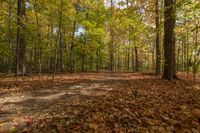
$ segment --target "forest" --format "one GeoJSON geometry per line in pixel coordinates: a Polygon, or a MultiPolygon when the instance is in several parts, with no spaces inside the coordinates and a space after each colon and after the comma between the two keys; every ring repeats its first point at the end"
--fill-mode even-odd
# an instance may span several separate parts
{"type": "Polygon", "coordinates": [[[200,133],[200,35],[199,31],[200,27],[200,0],[0,0],[0,133],[57,133],[92,132],[109,133],[113,132],[126,133],[200,133]]]}

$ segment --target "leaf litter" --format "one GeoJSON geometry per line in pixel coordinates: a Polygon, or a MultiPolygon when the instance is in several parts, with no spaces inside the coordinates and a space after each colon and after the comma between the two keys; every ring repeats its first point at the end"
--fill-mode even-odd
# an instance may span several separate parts
{"type": "Polygon", "coordinates": [[[69,132],[142,132],[181,132],[191,132],[196,133],[200,132],[200,98],[199,81],[195,84],[194,84],[180,74],[180,77],[185,80],[178,80],[172,83],[161,79],[157,76],[137,73],[138,74],[124,73],[89,73],[85,74],[75,74],[77,75],[66,74],[58,75],[55,81],[51,80],[47,74],[41,77],[41,82],[37,76],[26,77],[17,81],[13,77],[4,78],[0,84],[0,132],[33,132],[37,133],[56,132],[60,133],[69,132]]]}

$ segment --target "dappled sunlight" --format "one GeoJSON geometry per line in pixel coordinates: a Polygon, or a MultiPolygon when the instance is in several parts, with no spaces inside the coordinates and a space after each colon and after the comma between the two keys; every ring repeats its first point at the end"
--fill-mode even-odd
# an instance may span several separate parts
{"type": "Polygon", "coordinates": [[[47,96],[41,96],[35,97],[36,99],[41,100],[54,100],[60,98],[62,96],[66,95],[66,92],[59,92],[61,93],[51,94],[47,96]]]}
{"type": "Polygon", "coordinates": [[[121,133],[200,133],[200,35],[200,0],[0,0],[0,122],[0,133],[121,133]]]}
{"type": "MultiPolygon", "coordinates": [[[[83,76],[76,76],[72,77],[67,75],[62,75],[56,78],[60,79],[54,83],[58,86],[51,88],[46,86],[55,85],[51,83],[46,84],[46,80],[39,81],[38,77],[32,77],[32,80],[25,78],[16,82],[14,78],[4,80],[2,84],[6,84],[8,82],[16,83],[17,87],[14,85],[10,85],[12,86],[7,85],[7,90],[4,85],[1,86],[3,90],[2,96],[0,98],[0,103],[2,115],[0,120],[5,124],[0,124],[1,126],[6,127],[10,127],[14,124],[18,122],[23,121],[23,115],[29,115],[31,116],[35,114],[36,109],[41,111],[45,111],[50,106],[56,106],[63,102],[61,105],[68,99],[71,99],[71,96],[76,97],[77,95],[84,96],[94,97],[95,96],[101,96],[110,95],[107,93],[113,89],[107,85],[103,83],[105,79],[102,75],[98,76],[91,75],[87,77],[83,76]],[[98,77],[97,82],[95,84],[95,78],[98,77]],[[9,92],[13,92],[8,95],[6,94],[9,92]],[[23,112],[28,109],[28,112],[23,112]],[[16,94],[17,91],[17,96],[16,94]]],[[[46,79],[45,76],[40,79],[46,79]]],[[[76,103],[80,103],[77,100],[76,103]]],[[[66,101],[66,106],[68,103],[66,101]]]]}

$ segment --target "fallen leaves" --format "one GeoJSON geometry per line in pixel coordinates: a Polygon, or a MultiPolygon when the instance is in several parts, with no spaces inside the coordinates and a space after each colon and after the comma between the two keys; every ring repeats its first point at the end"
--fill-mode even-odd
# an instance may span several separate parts
{"type": "MultiPolygon", "coordinates": [[[[54,83],[50,82],[47,77],[42,83],[38,83],[37,78],[20,80],[20,83],[12,85],[7,85],[5,84],[14,83],[14,80],[6,79],[1,87],[5,89],[2,94],[6,94],[11,91],[11,96],[15,97],[16,91],[19,95],[18,98],[22,100],[18,103],[13,105],[14,107],[23,109],[18,109],[18,116],[26,114],[16,128],[16,130],[22,131],[25,129],[30,132],[47,132],[45,131],[62,133],[67,132],[106,132],[155,132],[193,132],[195,133],[200,132],[200,90],[188,82],[177,81],[176,84],[172,84],[157,77],[151,75],[135,74],[111,74],[99,73],[98,75],[94,74],[87,74],[87,76],[67,76],[65,75],[57,76],[58,80],[54,83]],[[29,95],[36,98],[31,100],[26,97],[29,95]],[[10,90],[6,90],[5,88],[10,88],[10,90]],[[21,126],[23,128],[17,128],[21,126]]],[[[10,98],[6,95],[8,102],[10,98]]]]}
{"type": "Polygon", "coordinates": [[[95,123],[89,123],[89,128],[96,130],[98,129],[98,125],[95,123]]]}
{"type": "Polygon", "coordinates": [[[192,113],[193,113],[194,116],[200,117],[200,109],[193,109],[192,113]]]}
{"type": "Polygon", "coordinates": [[[64,126],[61,124],[57,124],[57,129],[59,133],[65,133],[65,129],[66,130],[64,126]]]}

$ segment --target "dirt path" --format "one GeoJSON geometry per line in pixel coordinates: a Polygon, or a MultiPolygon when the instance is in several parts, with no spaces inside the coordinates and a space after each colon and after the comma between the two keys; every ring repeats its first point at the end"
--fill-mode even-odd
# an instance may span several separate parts
{"type": "Polygon", "coordinates": [[[200,100],[199,96],[200,92],[198,85],[194,86],[188,82],[179,81],[174,84],[162,80],[157,77],[151,75],[116,73],[101,73],[97,74],[87,74],[84,76],[81,74],[75,75],[60,75],[54,83],[46,76],[43,77],[42,82],[38,81],[38,77],[25,78],[17,83],[11,78],[4,79],[1,85],[0,102],[0,132],[12,131],[48,132],[73,132],[78,131],[84,132],[95,131],[99,132],[103,131],[108,132],[114,131],[131,132],[155,131],[162,132],[187,131],[196,132],[200,131],[200,100]]]}
{"type": "MultiPolygon", "coordinates": [[[[18,84],[18,86],[21,90],[10,88],[13,92],[12,94],[9,94],[9,90],[4,94],[1,95],[0,100],[0,105],[1,109],[0,116],[0,131],[4,131],[16,127],[21,130],[27,127],[27,121],[33,121],[35,114],[40,113],[47,111],[53,106],[61,105],[68,102],[68,99],[74,99],[78,97],[85,96],[92,96],[105,95],[108,90],[110,89],[107,82],[114,79],[113,75],[107,74],[109,75],[102,75],[98,76],[92,75],[86,77],[82,75],[72,76],[72,78],[66,77],[70,79],[71,82],[66,81],[62,82],[49,83],[49,89],[38,88],[34,90],[35,89],[31,89],[25,88],[28,86],[21,86],[21,84],[26,84],[26,82],[29,82],[31,87],[39,81],[35,80],[31,81],[31,82],[26,79],[21,80],[18,84]],[[102,91],[97,92],[96,89],[100,88],[102,91]]],[[[45,81],[43,85],[39,83],[38,87],[43,86],[43,87],[47,85],[48,81],[45,81]]],[[[64,80],[62,75],[57,80],[61,79],[64,80]]]]}

